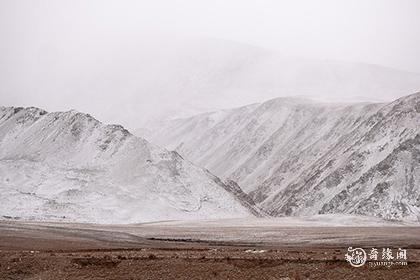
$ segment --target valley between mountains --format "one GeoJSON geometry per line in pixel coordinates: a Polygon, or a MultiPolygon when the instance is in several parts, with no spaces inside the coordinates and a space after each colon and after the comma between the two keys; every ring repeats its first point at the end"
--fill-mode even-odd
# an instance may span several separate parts
{"type": "Polygon", "coordinates": [[[379,217],[390,220],[420,221],[420,92],[388,103],[363,103],[345,104],[323,103],[297,98],[276,98],[263,103],[202,114],[187,118],[162,122],[136,132],[142,137],[135,136],[120,125],[106,125],[88,114],[73,111],[49,113],[39,108],[0,107],[0,214],[3,219],[46,220],[104,223],[133,223],[170,220],[189,220],[235,218],[270,216],[308,216],[322,214],[348,214],[379,217]]]}

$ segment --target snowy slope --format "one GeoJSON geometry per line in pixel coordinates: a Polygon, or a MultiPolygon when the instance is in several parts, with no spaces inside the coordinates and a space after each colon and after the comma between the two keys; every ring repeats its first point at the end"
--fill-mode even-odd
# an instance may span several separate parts
{"type": "Polygon", "coordinates": [[[142,138],[136,137],[119,125],[105,125],[89,115],[74,111],[50,113],[37,108],[26,108],[0,107],[0,216],[30,219],[59,219],[88,222],[116,223],[142,222],[159,220],[246,217],[256,213],[252,205],[243,203],[230,191],[230,187],[222,183],[218,178],[185,160],[178,153],[168,151],[151,144],[142,138]]]}
{"type": "Polygon", "coordinates": [[[328,104],[293,98],[278,98],[265,102],[235,109],[203,114],[189,118],[162,123],[145,136],[166,147],[175,148],[182,155],[198,165],[205,167],[218,176],[235,181],[246,192],[250,194],[261,207],[274,216],[289,215],[311,215],[321,213],[345,213],[380,216],[390,219],[406,219],[417,220],[420,216],[420,160],[419,156],[420,124],[420,92],[397,100],[389,104],[373,103],[345,104],[328,104]]]}

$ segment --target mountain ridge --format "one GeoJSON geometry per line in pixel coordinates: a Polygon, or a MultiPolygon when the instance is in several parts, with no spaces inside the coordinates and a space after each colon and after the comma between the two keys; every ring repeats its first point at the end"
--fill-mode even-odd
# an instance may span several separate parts
{"type": "Polygon", "coordinates": [[[176,152],[168,151],[132,134],[121,125],[105,125],[90,115],[75,111],[57,112],[50,113],[38,108],[0,107],[0,187],[2,191],[0,215],[28,219],[54,219],[74,221],[113,223],[140,222],[173,219],[197,219],[227,217],[239,217],[259,215],[259,211],[250,204],[244,204],[217,177],[185,160],[176,152]]]}
{"type": "Polygon", "coordinates": [[[265,102],[247,109],[243,107],[224,112],[217,122],[210,122],[212,113],[166,123],[149,136],[161,145],[175,147],[183,155],[199,165],[205,167],[222,178],[236,181],[243,190],[251,196],[257,205],[272,215],[310,215],[322,213],[354,213],[378,216],[390,219],[409,219],[418,220],[420,216],[420,190],[414,186],[419,185],[420,175],[419,165],[416,161],[419,147],[416,140],[420,132],[420,93],[415,93],[387,103],[330,104],[324,103],[290,102],[281,98],[265,102]],[[379,177],[374,171],[380,169],[380,163],[395,151],[393,166],[400,166],[386,176],[379,177]],[[400,171],[408,168],[407,174],[414,183],[408,184],[402,182],[400,171]],[[380,199],[374,194],[376,185],[385,193],[380,199]],[[346,188],[360,190],[344,197],[346,188]],[[338,207],[344,200],[353,207],[338,207]],[[357,209],[355,205],[357,199],[362,201],[357,209]],[[412,150],[406,151],[401,148],[407,145],[412,150]],[[365,175],[368,179],[357,181],[365,175]],[[388,182],[390,187],[382,188],[388,182]]]}

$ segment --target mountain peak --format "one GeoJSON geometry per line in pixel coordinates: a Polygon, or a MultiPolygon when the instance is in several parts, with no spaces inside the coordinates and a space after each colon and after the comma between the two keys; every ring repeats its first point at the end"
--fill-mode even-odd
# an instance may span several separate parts
{"type": "Polygon", "coordinates": [[[0,173],[3,177],[2,194],[0,198],[0,214],[27,219],[45,219],[75,221],[81,222],[122,223],[177,219],[196,219],[226,217],[244,217],[254,215],[250,205],[243,206],[236,196],[215,176],[185,160],[176,152],[169,152],[131,134],[122,125],[105,125],[90,115],[73,110],[64,112],[48,112],[37,108],[0,107],[0,173]]]}

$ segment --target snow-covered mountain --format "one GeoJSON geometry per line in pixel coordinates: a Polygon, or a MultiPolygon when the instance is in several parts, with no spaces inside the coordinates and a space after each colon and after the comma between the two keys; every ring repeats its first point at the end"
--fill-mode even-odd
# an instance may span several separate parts
{"type": "Polygon", "coordinates": [[[236,182],[263,209],[274,216],[328,213],[346,213],[378,216],[390,219],[420,220],[420,92],[399,99],[391,103],[366,103],[344,104],[321,103],[298,98],[277,98],[266,102],[233,109],[207,113],[188,118],[165,122],[143,131],[146,138],[171,149],[175,149],[183,156],[200,166],[205,167],[218,176],[236,182]]]}
{"type": "Polygon", "coordinates": [[[140,222],[162,220],[240,217],[251,216],[258,213],[250,203],[244,202],[235,195],[231,186],[223,184],[217,177],[185,160],[178,153],[168,151],[135,136],[119,125],[105,125],[89,115],[73,111],[49,113],[37,108],[0,107],[0,217],[15,217],[27,219],[60,219],[83,222],[117,223],[140,222]]]}

